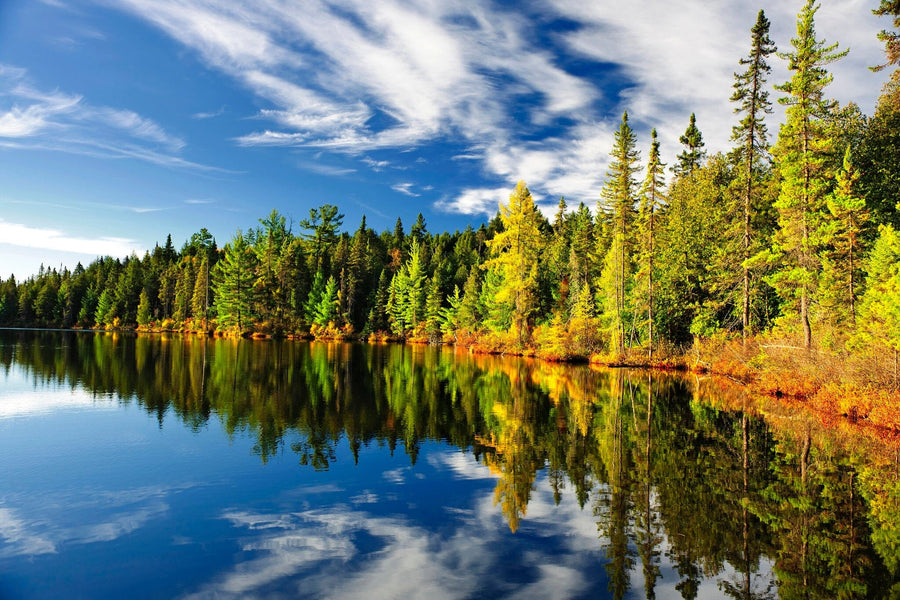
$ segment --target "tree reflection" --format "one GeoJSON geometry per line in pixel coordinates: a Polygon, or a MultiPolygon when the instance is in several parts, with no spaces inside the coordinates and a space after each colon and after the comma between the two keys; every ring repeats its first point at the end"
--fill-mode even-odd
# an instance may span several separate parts
{"type": "Polygon", "coordinates": [[[704,581],[714,581],[724,596],[745,600],[768,598],[886,598],[897,584],[900,561],[900,455],[894,450],[868,445],[853,448],[822,435],[817,424],[792,417],[774,426],[755,416],[748,396],[671,375],[609,371],[501,357],[477,356],[451,348],[204,339],[195,337],[0,331],[0,366],[27,370],[36,384],[79,386],[95,395],[137,404],[163,426],[174,418],[196,431],[217,420],[229,436],[252,434],[261,461],[288,450],[296,455],[300,467],[326,471],[340,458],[343,443],[359,463],[362,449],[374,443],[394,453],[399,445],[414,465],[425,441],[440,441],[468,451],[496,477],[494,500],[513,533],[520,531],[537,488],[544,478],[557,505],[570,495],[583,510],[590,505],[606,561],[606,577],[613,597],[625,597],[634,578],[643,579],[643,595],[653,599],[665,574],[683,598],[697,598],[704,581]]]}

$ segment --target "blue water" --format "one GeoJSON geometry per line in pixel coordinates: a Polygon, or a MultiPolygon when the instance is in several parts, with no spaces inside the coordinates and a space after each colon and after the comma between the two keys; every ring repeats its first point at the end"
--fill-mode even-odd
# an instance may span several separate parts
{"type": "MultiPolygon", "coordinates": [[[[207,418],[198,418],[177,402],[155,409],[134,395],[122,397],[108,385],[87,385],[90,378],[24,359],[22,340],[15,356],[0,367],[0,595],[1,599],[88,598],[520,598],[685,598],[683,563],[678,570],[667,527],[677,526],[657,485],[647,485],[645,494],[654,513],[654,574],[648,581],[641,554],[641,437],[634,433],[625,545],[619,555],[626,564],[612,584],[613,543],[601,517],[614,490],[598,467],[588,477],[587,501],[581,507],[569,472],[560,479],[556,496],[545,459],[524,470],[501,444],[495,453],[473,443],[489,435],[514,435],[511,426],[473,432],[469,445],[420,434],[414,452],[400,439],[392,450],[383,437],[369,435],[354,454],[346,430],[338,435],[326,467],[303,464],[301,448],[309,439],[309,423],[284,423],[271,451],[260,452],[260,430],[287,417],[248,418],[229,435],[224,415],[233,399],[213,400],[207,418]],[[502,473],[524,472],[513,488],[501,486],[502,473]],[[504,501],[524,497],[514,523],[504,501]]],[[[696,598],[721,598],[723,584],[742,580],[728,560],[696,557],[697,567],[716,564],[696,577],[696,598]]],[[[754,593],[777,590],[774,552],[754,559],[751,587],[754,593]]],[[[717,515],[707,507],[686,507],[679,519],[699,518],[715,532],[717,515]]],[[[637,409],[624,406],[625,423],[641,432],[637,409]]],[[[547,432],[565,433],[550,402],[547,432]]],[[[602,448],[607,442],[597,433],[585,436],[587,447],[602,448]]],[[[353,410],[353,402],[333,403],[334,415],[353,410]]],[[[499,403],[483,411],[504,423],[499,403]]],[[[599,407],[590,426],[599,432],[603,417],[599,407]]],[[[312,402],[297,390],[294,402],[312,402]]],[[[372,398],[359,398],[356,405],[368,406],[372,398]]],[[[578,461],[568,458],[570,472],[578,461]]]]}

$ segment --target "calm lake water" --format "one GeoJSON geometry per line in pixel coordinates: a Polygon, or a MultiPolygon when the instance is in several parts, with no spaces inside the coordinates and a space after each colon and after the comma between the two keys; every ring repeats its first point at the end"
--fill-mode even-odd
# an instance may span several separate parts
{"type": "Polygon", "coordinates": [[[551,364],[501,357],[476,357],[448,348],[201,339],[188,337],[0,330],[0,598],[668,598],[888,598],[900,595],[900,480],[896,450],[885,448],[847,450],[821,439],[813,422],[778,428],[735,408],[727,389],[702,392],[694,378],[551,364]]]}

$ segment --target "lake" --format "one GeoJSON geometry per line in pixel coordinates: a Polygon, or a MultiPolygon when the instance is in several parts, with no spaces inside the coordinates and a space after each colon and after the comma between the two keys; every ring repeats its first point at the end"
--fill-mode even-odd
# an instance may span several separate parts
{"type": "Polygon", "coordinates": [[[448,347],[203,339],[193,336],[0,330],[0,598],[629,598],[888,598],[900,595],[900,460],[896,446],[869,441],[838,443],[843,434],[823,434],[820,422],[789,411],[761,418],[741,389],[694,376],[561,365],[508,357],[476,356],[448,347]]]}

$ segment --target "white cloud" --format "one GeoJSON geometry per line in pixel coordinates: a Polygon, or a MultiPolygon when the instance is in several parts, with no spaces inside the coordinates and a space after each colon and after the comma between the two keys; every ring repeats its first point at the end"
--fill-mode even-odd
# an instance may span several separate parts
{"type": "Polygon", "coordinates": [[[0,556],[21,555],[30,556],[56,553],[56,545],[53,541],[31,532],[29,526],[25,521],[18,517],[16,512],[7,508],[0,508],[0,537],[4,538],[9,547],[1,552],[0,556]]]}
{"type": "Polygon", "coordinates": [[[436,202],[435,207],[439,210],[470,215],[485,215],[491,218],[497,213],[500,203],[508,200],[510,189],[504,188],[475,188],[465,189],[454,198],[445,198],[436,202]]]}
{"type": "Polygon", "coordinates": [[[416,184],[409,182],[401,182],[391,186],[391,189],[405,195],[412,197],[419,197],[420,194],[413,192],[411,188],[416,184]]]}
{"type": "MultiPolygon", "coordinates": [[[[664,157],[675,156],[690,114],[694,111],[710,153],[726,149],[735,119],[729,97],[738,60],[747,54],[758,5],[708,2],[701,0],[667,3],[650,0],[606,0],[590,3],[574,0],[544,0],[510,9],[484,2],[383,0],[307,1],[301,10],[280,0],[223,0],[214,4],[201,0],[127,0],[117,5],[152,23],[195,52],[210,67],[230,75],[264,102],[257,117],[267,125],[235,139],[243,146],[303,146],[358,156],[373,150],[404,151],[424,144],[451,141],[469,149],[453,158],[474,160],[489,183],[484,189],[465,189],[436,205],[439,209],[474,214],[494,214],[495,185],[509,191],[520,178],[528,182],[538,202],[549,206],[561,195],[593,205],[604,180],[613,133],[624,110],[628,110],[643,149],[647,148],[650,128],[658,128],[664,157]],[[613,71],[622,88],[601,89],[603,82],[565,69],[565,55],[573,53],[595,72],[613,71]],[[549,40],[535,40],[539,26],[559,16],[571,25],[545,33],[549,40]]],[[[881,61],[881,48],[874,34],[883,27],[864,0],[850,0],[823,6],[817,18],[819,37],[851,46],[851,56],[830,67],[836,78],[830,92],[843,102],[854,100],[869,112],[886,75],[873,75],[864,67],[881,61]]],[[[762,2],[773,25],[772,35],[782,51],[787,50],[801,3],[762,2]]],[[[34,127],[36,116],[11,115],[9,129],[34,127]]],[[[772,57],[772,84],[788,78],[782,60],[772,57]]],[[[777,110],[768,127],[774,136],[782,112],[777,110]]],[[[381,162],[363,157],[363,162],[377,171],[381,162]]]]}
{"type": "Polygon", "coordinates": [[[226,171],[183,159],[178,154],[186,145],[184,140],[167,132],[155,121],[129,110],[90,105],[81,96],[58,91],[46,92],[37,89],[28,82],[26,70],[0,64],[0,90],[8,87],[8,91],[0,91],[0,148],[23,150],[41,150],[71,153],[100,158],[123,159],[135,159],[163,166],[208,171],[226,171]]]}
{"type": "Polygon", "coordinates": [[[124,257],[141,250],[136,241],[127,238],[111,237],[104,237],[93,239],[75,237],[55,229],[30,227],[22,224],[8,222],[0,218],[0,244],[75,253],[91,257],[104,256],[124,257]]]}

